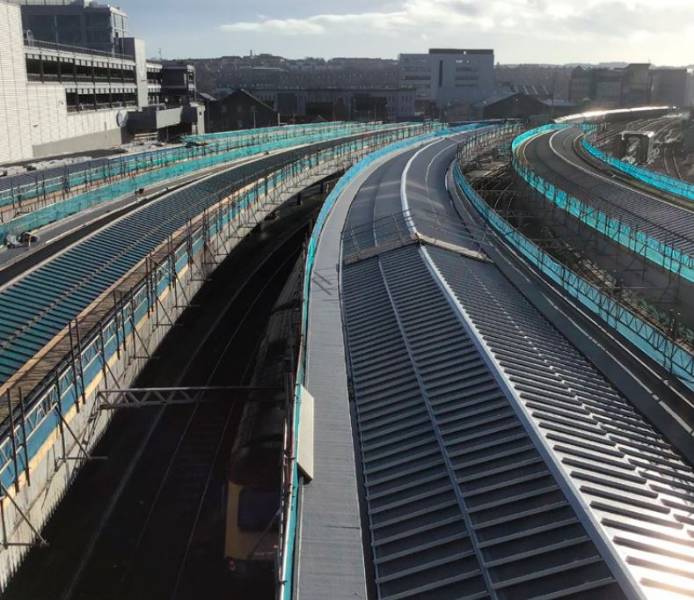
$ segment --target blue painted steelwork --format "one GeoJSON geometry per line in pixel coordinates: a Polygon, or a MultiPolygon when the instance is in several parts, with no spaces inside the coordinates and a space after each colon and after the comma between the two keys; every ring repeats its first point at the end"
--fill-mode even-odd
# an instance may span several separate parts
{"type": "Polygon", "coordinates": [[[564,128],[568,125],[550,124],[528,131],[514,139],[512,146],[513,157],[512,164],[514,169],[526,182],[531,187],[540,193],[550,202],[617,243],[646,258],[653,263],[694,283],[694,257],[671,244],[656,238],[625,223],[620,219],[613,217],[558,188],[538,175],[519,157],[518,149],[531,138],[564,128]]]}
{"type": "Polygon", "coordinates": [[[609,166],[631,177],[656,189],[690,201],[694,201],[694,184],[690,183],[635,165],[627,163],[615,157],[608,154],[592,145],[586,138],[583,138],[581,143],[583,148],[592,156],[609,166]]]}
{"type": "Polygon", "coordinates": [[[577,300],[587,309],[628,340],[658,364],[674,375],[694,391],[694,356],[683,347],[675,343],[662,332],[607,296],[594,286],[548,254],[517,230],[490,207],[478,194],[463,175],[459,165],[455,166],[454,175],[457,186],[484,219],[509,245],[521,253],[526,260],[573,298],[577,300]]]}

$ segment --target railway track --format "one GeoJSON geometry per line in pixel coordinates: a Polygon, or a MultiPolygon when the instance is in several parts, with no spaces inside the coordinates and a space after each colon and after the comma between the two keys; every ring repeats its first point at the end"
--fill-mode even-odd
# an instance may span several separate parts
{"type": "Polygon", "coordinates": [[[671,148],[665,147],[664,146],[662,155],[663,157],[663,166],[666,174],[674,178],[678,179],[682,179],[682,175],[674,152],[671,148]]]}
{"type": "MultiPolygon", "coordinates": [[[[127,562],[122,566],[118,582],[112,589],[114,598],[182,598],[179,592],[192,542],[199,522],[199,507],[205,500],[216,464],[225,464],[222,450],[242,406],[236,402],[162,409],[161,414],[172,412],[167,421],[159,420],[148,447],[158,448],[160,437],[169,438],[172,431],[180,432],[174,446],[164,443],[163,447],[168,449],[163,475],[152,492],[156,479],[141,481],[137,488],[151,498],[143,519],[137,527],[139,536],[127,549],[127,562]],[[186,535],[171,536],[169,532],[173,523],[186,535]],[[168,573],[167,577],[152,577],[153,573],[168,573]]],[[[239,353],[238,343],[249,340],[242,330],[262,324],[255,311],[257,305],[278,294],[299,251],[287,254],[276,268],[273,260],[282,255],[302,232],[297,232],[266,259],[253,274],[247,285],[230,300],[192,358],[179,385],[225,385],[242,383],[253,362],[253,352],[239,353]],[[212,369],[210,360],[216,353],[209,344],[212,337],[223,335],[226,342],[212,369]],[[235,324],[230,334],[225,324],[233,312],[247,306],[240,318],[230,317],[235,324]],[[205,380],[199,377],[209,370],[205,380]]],[[[105,564],[107,572],[100,575],[93,571],[82,577],[71,594],[64,596],[64,600],[95,598],[103,586],[103,577],[114,574],[112,565],[105,564]]],[[[115,517],[110,525],[120,528],[121,519],[131,520],[138,510],[136,506],[115,517]]],[[[144,504],[133,496],[129,503],[144,504]]],[[[143,468],[142,475],[150,472],[151,468],[143,468]]],[[[109,535],[102,539],[108,547],[109,535]]]]}
{"type": "MultiPolygon", "coordinates": [[[[167,465],[131,555],[130,568],[120,577],[118,597],[137,598],[138,591],[148,587],[152,597],[159,597],[151,585],[158,583],[164,588],[174,583],[170,593],[163,589],[161,597],[178,598],[192,545],[201,515],[200,509],[209,490],[215,465],[220,461],[225,462],[222,452],[223,442],[240,415],[242,405],[237,402],[229,404],[221,403],[196,405],[186,411],[188,415],[182,433],[167,465]],[[173,522],[188,532],[179,545],[163,548],[164,553],[153,557],[151,551],[166,534],[167,530],[173,522]],[[151,581],[149,571],[138,569],[138,565],[147,560],[161,564],[160,569],[166,569],[166,565],[174,562],[179,565],[171,580],[151,581]]],[[[251,300],[247,310],[234,330],[203,385],[245,384],[255,354],[250,352],[234,365],[236,342],[242,329],[252,314],[255,305],[267,295],[268,289],[281,287],[297,256],[298,252],[291,252],[268,274],[261,268],[262,288],[251,300]]],[[[229,311],[245,303],[245,299],[235,299],[229,306],[229,311]]]]}

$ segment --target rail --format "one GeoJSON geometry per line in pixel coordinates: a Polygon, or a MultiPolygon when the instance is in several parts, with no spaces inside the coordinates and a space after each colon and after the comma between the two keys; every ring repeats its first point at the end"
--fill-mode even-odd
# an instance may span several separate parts
{"type": "MultiPolygon", "coordinates": [[[[382,125],[382,122],[366,122],[362,123],[341,121],[328,122],[292,125],[280,125],[262,128],[260,131],[271,134],[293,132],[309,132],[326,128],[327,127],[343,127],[347,126],[365,128],[372,126],[382,125]]],[[[206,143],[217,140],[226,140],[241,137],[248,134],[249,131],[257,131],[255,130],[234,130],[230,131],[226,131],[184,136],[182,139],[187,142],[202,143],[206,143]]]]}
{"type": "Polygon", "coordinates": [[[190,147],[172,147],[67,165],[58,173],[56,168],[9,176],[1,180],[0,193],[0,207],[11,205],[24,210],[26,201],[39,196],[43,198],[58,191],[64,196],[85,184],[92,185],[111,183],[113,179],[156,167],[165,166],[178,161],[191,159],[216,152],[221,152],[242,146],[293,138],[305,135],[323,133],[333,130],[367,131],[371,124],[354,124],[341,122],[306,126],[288,126],[280,128],[262,128],[215,134],[207,140],[199,139],[207,136],[188,136],[183,139],[190,147]]]}
{"type": "Polygon", "coordinates": [[[278,136],[276,132],[265,133],[261,130],[250,130],[254,133],[210,145],[175,148],[139,154],[105,162],[93,169],[84,169],[62,176],[46,179],[37,179],[32,183],[10,188],[0,193],[0,216],[4,205],[10,207],[13,214],[21,213],[0,225],[0,245],[10,236],[33,230],[104,202],[128,195],[153,184],[177,178],[230,161],[254,155],[370,131],[380,131],[394,127],[381,125],[354,127],[348,124],[342,124],[338,127],[330,126],[309,131],[297,130],[298,135],[293,135],[291,131],[278,136]],[[29,201],[37,196],[42,198],[34,201],[36,208],[27,213],[29,201]],[[81,187],[94,189],[73,195],[73,189],[81,187]]]}
{"type": "Polygon", "coordinates": [[[622,173],[655,189],[689,201],[694,201],[694,184],[675,178],[635,165],[625,162],[597,148],[584,137],[581,142],[583,149],[592,156],[606,165],[622,173]]]}
{"type": "Polygon", "coordinates": [[[89,48],[39,40],[25,36],[24,43],[25,48],[35,48],[39,50],[48,50],[73,54],[92,55],[95,57],[105,57],[128,61],[132,62],[133,69],[135,65],[135,60],[133,56],[126,54],[113,51],[104,51],[89,48]]]}

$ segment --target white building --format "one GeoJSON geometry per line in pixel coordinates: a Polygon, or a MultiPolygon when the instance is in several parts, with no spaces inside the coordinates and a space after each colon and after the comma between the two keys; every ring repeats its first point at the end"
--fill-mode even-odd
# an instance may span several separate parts
{"type": "Polygon", "coordinates": [[[418,102],[429,101],[441,110],[455,106],[470,105],[479,102],[495,93],[496,85],[494,70],[494,51],[486,49],[430,49],[428,54],[403,54],[399,55],[400,77],[400,86],[415,87],[418,102]]]}
{"type": "MultiPolygon", "coordinates": [[[[114,44],[110,51],[66,45],[37,39],[28,33],[22,22],[22,6],[12,0],[0,0],[0,164],[21,161],[67,153],[82,152],[115,146],[129,140],[136,119],[128,126],[130,114],[146,108],[150,102],[157,102],[162,92],[161,78],[162,65],[146,62],[144,41],[122,36],[122,30],[113,34],[114,44]]],[[[73,13],[84,3],[54,2],[41,7],[58,11],[65,9],[73,13]]],[[[197,121],[198,110],[185,111],[184,117],[197,121]]],[[[190,123],[193,132],[201,132],[196,123],[190,123]]],[[[120,18],[124,13],[114,8],[114,14],[120,18]]],[[[94,5],[85,4],[91,10],[94,5]]]]}

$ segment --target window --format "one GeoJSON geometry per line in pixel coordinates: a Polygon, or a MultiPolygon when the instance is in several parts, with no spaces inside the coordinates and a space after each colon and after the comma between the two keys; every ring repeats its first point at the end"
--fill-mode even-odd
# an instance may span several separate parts
{"type": "Polygon", "coordinates": [[[237,524],[240,530],[250,532],[261,532],[266,529],[277,512],[280,505],[280,497],[279,490],[260,490],[247,487],[241,490],[239,497],[237,524]]]}

